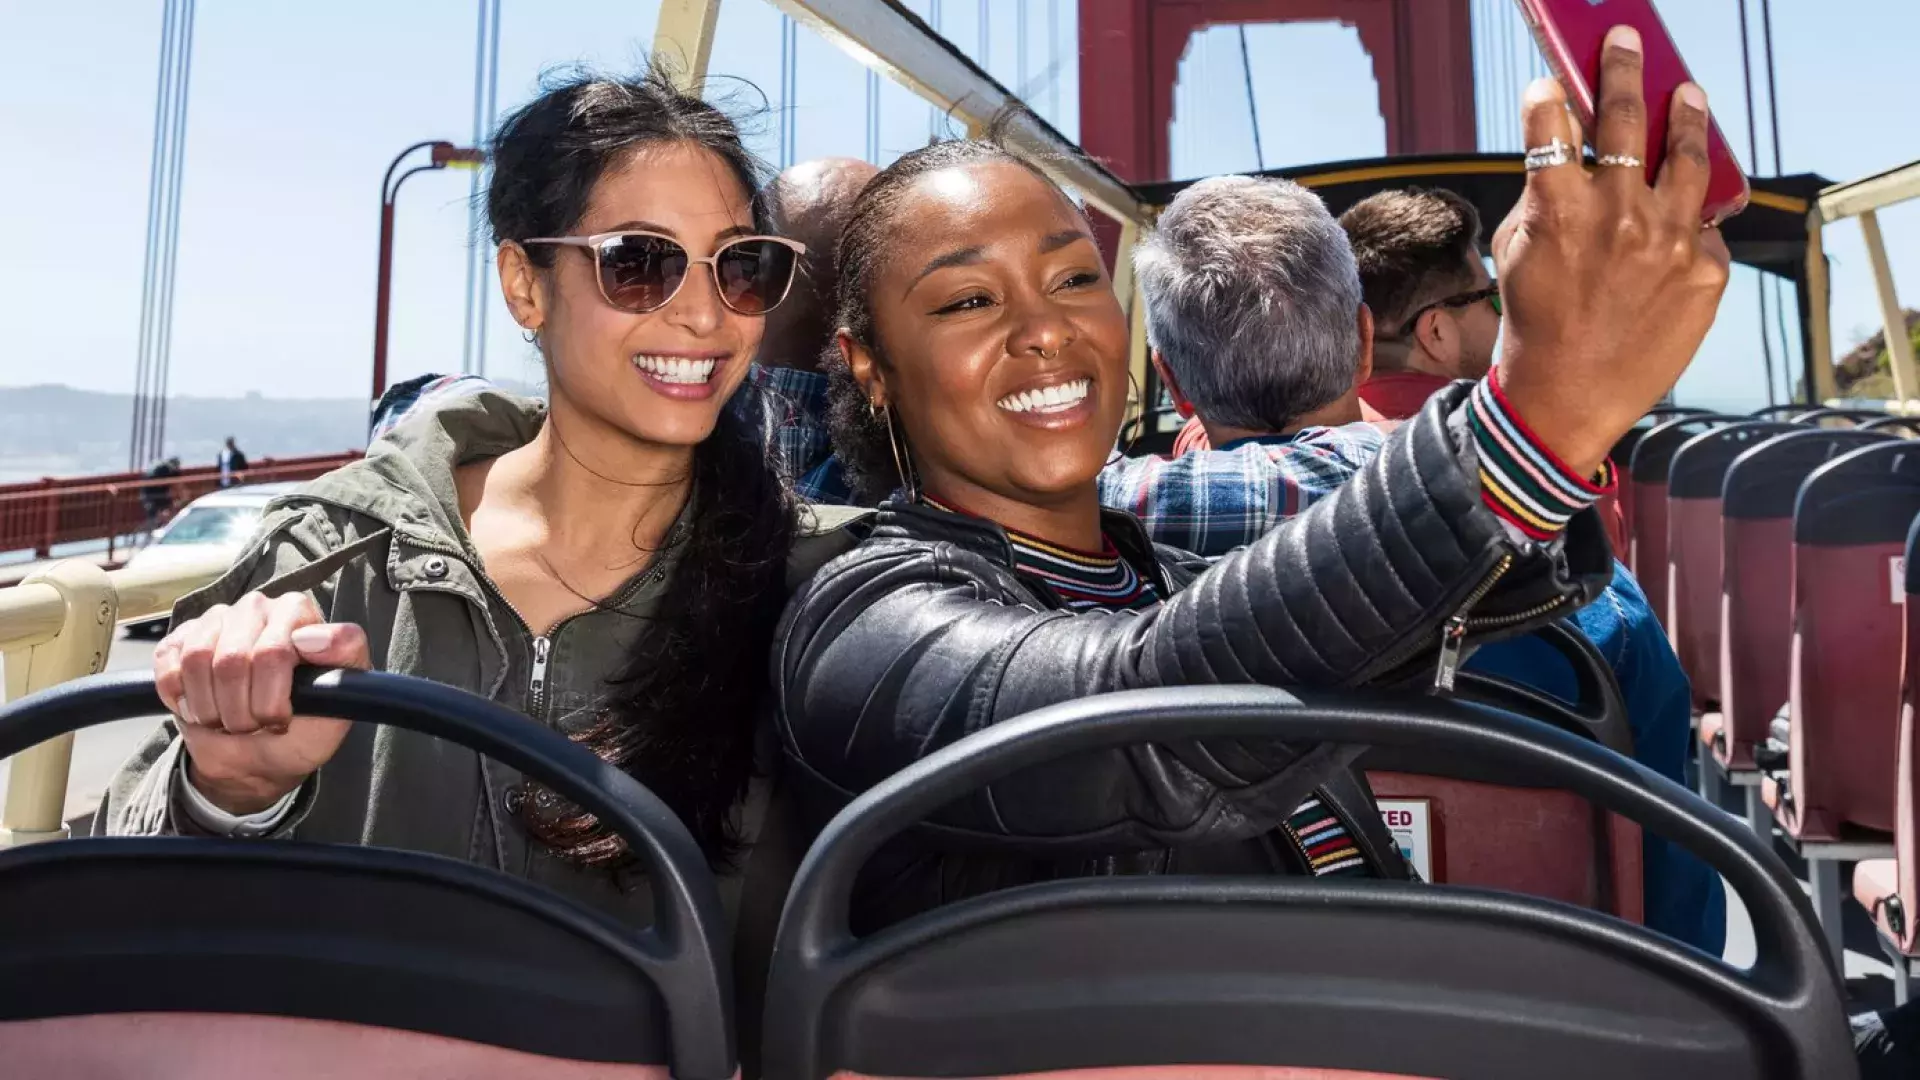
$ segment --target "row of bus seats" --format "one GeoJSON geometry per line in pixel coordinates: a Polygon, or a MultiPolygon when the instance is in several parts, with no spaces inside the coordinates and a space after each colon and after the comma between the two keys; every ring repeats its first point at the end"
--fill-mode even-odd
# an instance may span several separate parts
{"type": "MultiPolygon", "coordinates": [[[[1584,1078],[1836,1078],[1856,1076],[1838,969],[1815,932],[1810,905],[1777,855],[1747,828],[1606,745],[1616,704],[1603,696],[1537,721],[1522,690],[1487,682],[1468,693],[1506,706],[1437,698],[1226,687],[1131,692],[1070,702],[994,726],[928,757],[863,794],[826,826],[798,864],[764,972],[749,1072],[775,1078],[1089,1075],[1281,1080],[1341,1077],[1584,1078]],[[1147,741],[1279,738],[1369,749],[1375,775],[1475,768],[1483,775],[1446,782],[1500,788],[1512,781],[1584,801],[1695,852],[1726,878],[1753,916],[1757,961],[1745,972],[1602,911],[1533,895],[1406,882],[1256,878],[1129,877],[1054,881],[971,898],[856,939],[848,925],[855,875],[875,852],[939,808],[1012,772],[1066,756],[1147,741]]],[[[639,933],[515,878],[437,856],[376,849],[218,839],[83,839],[0,850],[0,1057],[9,1076],[59,1077],[556,1077],[571,1080],[727,1080],[737,1074],[734,971],[717,885],[688,832],[654,795],[580,746],[496,704],[441,685],[391,675],[335,672],[298,679],[295,711],[405,727],[470,747],[576,801],[626,838],[645,868],[656,921],[639,933]]],[[[150,679],[116,674],[73,682],[0,709],[0,759],[65,731],[158,710],[150,679]]]]}
{"type": "MultiPolygon", "coordinates": [[[[1628,555],[1689,676],[1696,701],[1700,790],[1716,802],[1724,787],[1744,788],[1748,823],[1763,838],[1774,833],[1807,862],[1817,914],[1836,958],[1841,952],[1843,865],[1894,856],[1903,765],[1897,760],[1905,687],[1920,671],[1907,661],[1911,550],[1920,513],[1920,431],[1913,420],[1868,411],[1800,408],[1767,411],[1777,418],[1671,410],[1658,412],[1615,451],[1627,463],[1628,555]]],[[[1899,899],[1865,901],[1903,929],[1899,899]]],[[[1911,937],[1895,932],[1889,943],[1902,954],[1915,951],[1911,937]]],[[[1856,891],[1865,894],[1877,878],[1856,876],[1856,891]]],[[[1901,997],[1904,1002],[1905,961],[1899,959],[1901,997]]]]}

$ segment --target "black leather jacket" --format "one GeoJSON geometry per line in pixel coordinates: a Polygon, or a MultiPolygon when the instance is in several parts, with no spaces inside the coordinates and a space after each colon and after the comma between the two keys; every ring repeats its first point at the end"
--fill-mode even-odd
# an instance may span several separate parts
{"type": "MultiPolygon", "coordinates": [[[[1142,613],[1068,613],[1044,582],[1015,572],[1007,536],[994,524],[917,506],[885,504],[859,547],[825,565],[789,602],[773,658],[779,721],[803,811],[816,827],[852,797],[921,757],[989,725],[1065,699],[1150,686],[1251,682],[1282,686],[1399,685],[1431,680],[1447,624],[1464,625],[1469,643],[1538,626],[1591,600],[1611,578],[1611,557],[1596,514],[1578,515],[1558,550],[1516,543],[1480,500],[1477,461],[1458,412],[1471,385],[1463,383],[1437,396],[1339,491],[1217,564],[1149,543],[1137,520],[1110,513],[1108,534],[1137,567],[1157,567],[1164,604],[1142,613]]],[[[1035,880],[1106,873],[1303,872],[1301,854],[1276,830],[1296,806],[1274,804],[1269,781],[1311,748],[1271,743],[1209,741],[1092,753],[1027,771],[952,806],[867,870],[856,893],[856,929],[878,925],[968,895],[1035,880]]],[[[1407,873],[1358,773],[1343,769],[1320,787],[1321,795],[1352,828],[1373,871],[1387,877],[1407,873]]]]}

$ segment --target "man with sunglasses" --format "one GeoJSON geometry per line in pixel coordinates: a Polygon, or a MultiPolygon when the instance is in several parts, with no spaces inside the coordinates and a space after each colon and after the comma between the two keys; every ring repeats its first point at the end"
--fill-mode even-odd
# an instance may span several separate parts
{"type": "Polygon", "coordinates": [[[1360,388],[1364,414],[1371,420],[1396,420],[1413,416],[1427,399],[1454,380],[1483,378],[1492,367],[1501,321],[1500,294],[1488,271],[1478,245],[1482,222],[1474,206],[1447,191],[1410,189],[1380,193],[1355,205],[1339,219],[1351,242],[1360,273],[1364,300],[1375,316],[1374,373],[1360,388]]]}

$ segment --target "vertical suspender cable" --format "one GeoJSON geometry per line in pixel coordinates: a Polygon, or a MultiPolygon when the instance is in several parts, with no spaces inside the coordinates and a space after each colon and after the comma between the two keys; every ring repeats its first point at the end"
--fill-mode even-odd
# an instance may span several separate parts
{"type": "Polygon", "coordinates": [[[153,409],[150,420],[151,456],[158,458],[163,453],[170,377],[171,341],[181,205],[181,193],[192,59],[193,34],[196,0],[184,0],[184,16],[181,22],[177,89],[174,95],[175,108],[169,208],[165,236],[165,268],[161,280],[163,285],[162,302],[158,313],[160,328],[157,338],[153,409]]]}
{"type": "Polygon", "coordinates": [[[878,73],[870,69],[866,73],[866,160],[878,166],[880,157],[879,140],[879,96],[880,88],[878,73]]]}
{"type": "Polygon", "coordinates": [[[128,471],[143,470],[149,463],[143,458],[150,363],[150,340],[156,285],[155,264],[159,238],[160,195],[165,167],[163,146],[175,36],[176,2],[168,0],[163,9],[160,56],[156,80],[154,124],[150,164],[149,198],[138,336],[136,347],[136,367],[128,449],[128,471]]]}
{"type": "Polygon", "coordinates": [[[1251,121],[1254,145],[1258,167],[1261,172],[1266,169],[1256,98],[1251,73],[1246,28],[1242,23],[1238,29],[1240,53],[1242,61],[1246,95],[1251,121]]]}
{"type": "MultiPolygon", "coordinates": [[[[1784,175],[1783,156],[1777,94],[1777,69],[1773,38],[1771,12],[1771,0],[1761,0],[1764,48],[1766,57],[1768,93],[1770,112],[1774,175],[1784,175]]],[[[1774,291],[1774,314],[1781,340],[1783,376],[1786,357],[1791,353],[1785,315],[1785,298],[1782,292],[1784,287],[1778,276],[1774,276],[1772,284],[1774,291]]]]}
{"type": "MultiPolygon", "coordinates": [[[[929,142],[937,141],[941,136],[941,122],[944,114],[938,105],[929,103],[929,142]]],[[[941,0],[930,0],[929,17],[928,21],[931,28],[942,37],[942,17],[941,0]]]]}
{"type": "Polygon", "coordinates": [[[1016,12],[1017,21],[1016,38],[1016,84],[1024,101],[1024,96],[1027,92],[1028,72],[1028,16],[1027,0],[1018,0],[1016,12]]]}
{"type": "Polygon", "coordinates": [[[982,69],[990,71],[991,44],[990,35],[990,20],[987,0],[978,0],[978,49],[977,62],[982,69]]]}
{"type": "MultiPolygon", "coordinates": [[[[1751,61],[1751,45],[1747,7],[1747,0],[1737,0],[1739,7],[1739,18],[1746,111],[1749,134],[1750,159],[1755,170],[1759,168],[1758,134],[1751,61]]],[[[1765,273],[1761,272],[1755,277],[1759,307],[1759,326],[1769,405],[1777,404],[1775,366],[1768,316],[1769,292],[1765,273]]]]}
{"type": "Polygon", "coordinates": [[[1482,73],[1482,66],[1485,59],[1483,9],[1481,0],[1473,0],[1470,10],[1471,70],[1473,75],[1476,115],[1476,148],[1483,151],[1487,149],[1486,134],[1488,127],[1486,120],[1486,107],[1489,97],[1482,73]]]}
{"type": "MultiPolygon", "coordinates": [[[[471,173],[469,198],[468,259],[465,344],[463,348],[463,371],[485,376],[487,366],[487,318],[492,262],[486,234],[487,222],[482,196],[485,184],[485,165],[471,173]]],[[[475,88],[472,147],[484,148],[497,118],[497,95],[501,0],[480,0],[476,48],[475,88]]]]}
{"type": "MultiPolygon", "coordinates": [[[[486,246],[481,239],[486,223],[481,204],[482,178],[480,170],[474,170],[470,184],[466,289],[462,363],[462,372],[485,374],[485,295],[487,283],[487,261],[484,256],[486,246]]],[[[478,0],[471,146],[482,147],[490,132],[492,123],[490,101],[497,85],[498,30],[499,0],[478,0]]]]}
{"type": "Polygon", "coordinates": [[[1058,127],[1060,121],[1059,96],[1059,82],[1060,62],[1058,40],[1058,27],[1059,19],[1058,0],[1048,0],[1048,62],[1051,75],[1048,88],[1049,100],[1049,121],[1058,127]]]}

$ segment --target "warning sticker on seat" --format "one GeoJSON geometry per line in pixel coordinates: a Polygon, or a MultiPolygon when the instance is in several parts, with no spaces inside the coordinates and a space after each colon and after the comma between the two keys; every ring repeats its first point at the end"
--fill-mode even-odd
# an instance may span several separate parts
{"type": "Polygon", "coordinates": [[[1432,883],[1430,799],[1408,799],[1398,800],[1384,799],[1377,802],[1383,818],[1405,857],[1417,872],[1421,880],[1432,883]]]}
{"type": "Polygon", "coordinates": [[[1906,569],[1904,556],[1891,556],[1890,561],[1890,576],[1891,602],[1897,605],[1903,603],[1905,596],[1905,585],[1906,569]]]}

